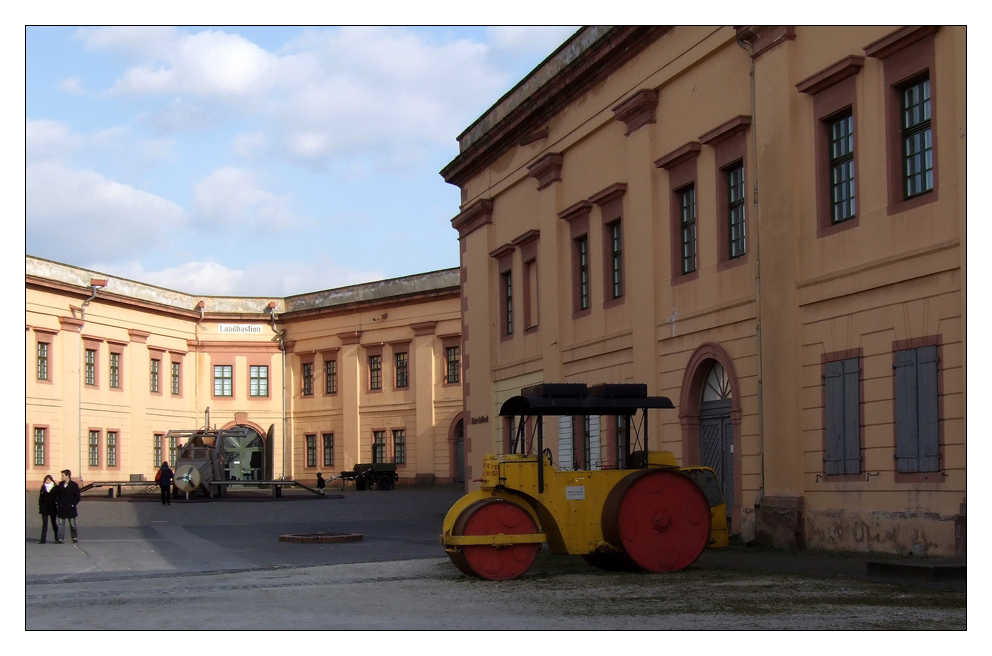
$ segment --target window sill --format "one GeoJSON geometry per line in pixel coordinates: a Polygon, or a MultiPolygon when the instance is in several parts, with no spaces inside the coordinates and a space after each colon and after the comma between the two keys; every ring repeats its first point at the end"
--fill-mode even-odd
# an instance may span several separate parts
{"type": "Polygon", "coordinates": [[[887,209],[887,215],[891,216],[895,214],[911,210],[921,206],[938,201],[938,194],[936,188],[930,191],[899,202],[891,205],[887,209]]]}
{"type": "Polygon", "coordinates": [[[834,234],[858,227],[860,223],[860,215],[855,215],[854,217],[835,223],[819,227],[816,234],[817,239],[830,236],[834,234]]]}
{"type": "Polygon", "coordinates": [[[720,272],[746,265],[749,260],[749,255],[746,251],[744,254],[735,258],[720,261],[717,266],[717,271],[720,272]]]}
{"type": "Polygon", "coordinates": [[[626,296],[622,294],[621,296],[605,301],[603,305],[603,309],[610,309],[624,304],[626,296]]]}
{"type": "Polygon", "coordinates": [[[695,271],[688,273],[675,276],[671,281],[671,286],[676,286],[685,283],[691,282],[697,280],[699,276],[699,271],[697,268],[695,271]]]}
{"type": "Polygon", "coordinates": [[[919,472],[915,473],[895,472],[895,483],[944,483],[947,477],[940,471],[934,472],[919,472]]]}

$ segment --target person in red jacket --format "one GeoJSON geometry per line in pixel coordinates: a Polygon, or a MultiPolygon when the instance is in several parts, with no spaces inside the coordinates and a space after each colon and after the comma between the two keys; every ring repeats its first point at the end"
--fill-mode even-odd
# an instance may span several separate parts
{"type": "Polygon", "coordinates": [[[67,519],[70,527],[72,543],[76,543],[78,539],[76,521],[78,515],[76,507],[81,499],[79,487],[71,478],[71,471],[67,469],[61,471],[61,482],[56,489],[57,510],[59,526],[55,543],[62,543],[65,535],[65,524],[67,519]]]}

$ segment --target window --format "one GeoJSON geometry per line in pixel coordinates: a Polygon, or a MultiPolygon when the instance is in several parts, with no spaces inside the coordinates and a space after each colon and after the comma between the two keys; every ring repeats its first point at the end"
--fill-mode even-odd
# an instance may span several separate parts
{"type": "Polygon", "coordinates": [[[828,475],[853,474],[861,474],[861,444],[860,369],[858,356],[841,360],[826,362],[824,366],[825,434],[824,473],[828,475]]]}
{"type": "Polygon", "coordinates": [[[323,443],[323,466],[334,466],[334,437],[333,433],[325,433],[322,435],[323,443]]]}
{"type": "Polygon", "coordinates": [[[578,265],[578,276],[577,280],[578,290],[578,308],[580,311],[590,308],[589,287],[589,253],[588,236],[585,235],[575,240],[575,246],[578,265]]]}
{"type": "Polygon", "coordinates": [[[726,169],[726,176],[728,197],[729,241],[729,258],[733,259],[743,256],[746,252],[745,192],[744,173],[743,163],[726,169]]]}
{"type": "Polygon", "coordinates": [[[214,365],[214,396],[233,396],[233,365],[214,365]]]}
{"type": "Polygon", "coordinates": [[[163,434],[153,434],[153,467],[160,467],[162,463],[162,442],[163,434]]]}
{"type": "Polygon", "coordinates": [[[369,358],[369,372],[370,390],[382,390],[382,366],[381,355],[371,355],[369,358]]]}
{"type": "Polygon", "coordinates": [[[325,373],[325,394],[337,394],[337,375],[336,360],[331,360],[324,363],[325,373]]]}
{"type": "Polygon", "coordinates": [[[100,435],[99,431],[94,431],[89,431],[88,454],[88,463],[90,467],[99,467],[99,462],[100,448],[99,439],[100,435]]]}
{"type": "Polygon", "coordinates": [[[96,385],[96,376],[95,372],[96,366],[96,349],[85,349],[85,383],[88,385],[96,385]]]}
{"type": "Polygon", "coordinates": [[[33,461],[35,466],[45,466],[46,444],[46,437],[47,429],[40,427],[34,427],[34,456],[33,461]]]}
{"type": "Polygon", "coordinates": [[[160,377],[160,360],[156,359],[150,359],[150,391],[153,393],[159,393],[160,377]]]}
{"type": "Polygon", "coordinates": [[[678,191],[679,197],[681,236],[681,274],[693,273],[697,267],[696,256],[697,252],[696,241],[697,237],[696,228],[696,207],[694,186],[678,191]]]}
{"type": "Polygon", "coordinates": [[[373,463],[381,464],[386,462],[386,444],[385,431],[374,431],[373,438],[372,452],[373,458],[373,463]]]}
{"type": "Polygon", "coordinates": [[[591,457],[590,420],[590,415],[573,417],[572,425],[573,433],[573,470],[583,470],[588,469],[591,457]]]}
{"type": "Polygon", "coordinates": [[[268,365],[256,365],[249,367],[250,373],[250,396],[259,397],[268,397],[268,365]]]}
{"type": "Polygon", "coordinates": [[[907,473],[939,471],[938,353],[936,345],[896,350],[894,367],[895,377],[896,452],[897,472],[907,473]]]}
{"type": "Polygon", "coordinates": [[[838,118],[832,119],[828,122],[829,138],[829,154],[831,221],[835,223],[855,217],[854,135],[853,114],[847,113],[838,118]]]}
{"type": "Polygon", "coordinates": [[[445,354],[447,366],[446,378],[447,384],[460,383],[460,372],[459,347],[449,347],[445,349],[445,354]]]}
{"type": "Polygon", "coordinates": [[[309,434],[305,436],[306,444],[306,467],[316,467],[316,434],[309,434]]]}
{"type": "Polygon", "coordinates": [[[37,378],[40,380],[48,380],[49,362],[49,344],[44,342],[37,342],[37,378]]]}
{"type": "Polygon", "coordinates": [[[502,274],[504,296],[503,297],[505,308],[504,314],[505,320],[505,335],[513,335],[513,297],[512,272],[507,272],[502,274]]]}
{"type": "Polygon", "coordinates": [[[308,362],[306,363],[302,363],[302,394],[305,396],[313,396],[313,362],[308,362]]]}
{"type": "Polygon", "coordinates": [[[623,294],[623,264],[622,253],[623,255],[621,222],[617,221],[608,225],[608,230],[610,245],[610,254],[612,298],[620,298],[623,294]]]}
{"type": "Polygon", "coordinates": [[[408,353],[396,353],[395,356],[396,388],[403,388],[408,387],[409,382],[408,375],[408,353]]]}
{"type": "Polygon", "coordinates": [[[180,362],[171,362],[171,393],[174,395],[180,395],[180,362]]]}
{"type": "Polygon", "coordinates": [[[174,467],[177,463],[178,457],[177,438],[173,436],[169,436],[168,441],[169,461],[174,467]]]}
{"type": "Polygon", "coordinates": [[[524,263],[524,325],[525,329],[535,328],[539,322],[538,281],[538,272],[537,261],[536,258],[524,263]]]}
{"type": "Polygon", "coordinates": [[[394,464],[406,464],[406,459],[405,430],[393,430],[393,444],[394,464]]]}
{"type": "Polygon", "coordinates": [[[933,190],[933,165],[930,90],[930,80],[927,78],[901,89],[901,131],[903,160],[904,200],[933,190]]]}
{"type": "Polygon", "coordinates": [[[117,439],[118,433],[115,431],[108,431],[106,441],[106,463],[107,467],[117,467],[117,439]]]}
{"type": "Polygon", "coordinates": [[[110,366],[109,383],[111,388],[120,388],[120,363],[121,357],[119,353],[110,353],[110,366]]]}

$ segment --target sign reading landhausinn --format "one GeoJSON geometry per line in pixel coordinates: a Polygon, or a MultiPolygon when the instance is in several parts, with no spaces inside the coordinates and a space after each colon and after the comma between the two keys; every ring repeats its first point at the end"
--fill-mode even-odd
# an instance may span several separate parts
{"type": "Polygon", "coordinates": [[[249,324],[218,324],[218,333],[262,333],[262,326],[249,324]]]}

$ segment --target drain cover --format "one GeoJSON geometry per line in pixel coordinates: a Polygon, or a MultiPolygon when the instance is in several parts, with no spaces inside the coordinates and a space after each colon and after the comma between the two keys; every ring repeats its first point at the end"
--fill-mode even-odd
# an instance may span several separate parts
{"type": "Polygon", "coordinates": [[[279,536],[279,541],[283,542],[306,543],[336,543],[358,541],[363,540],[363,535],[358,533],[319,533],[306,533],[286,534],[279,536]]]}

